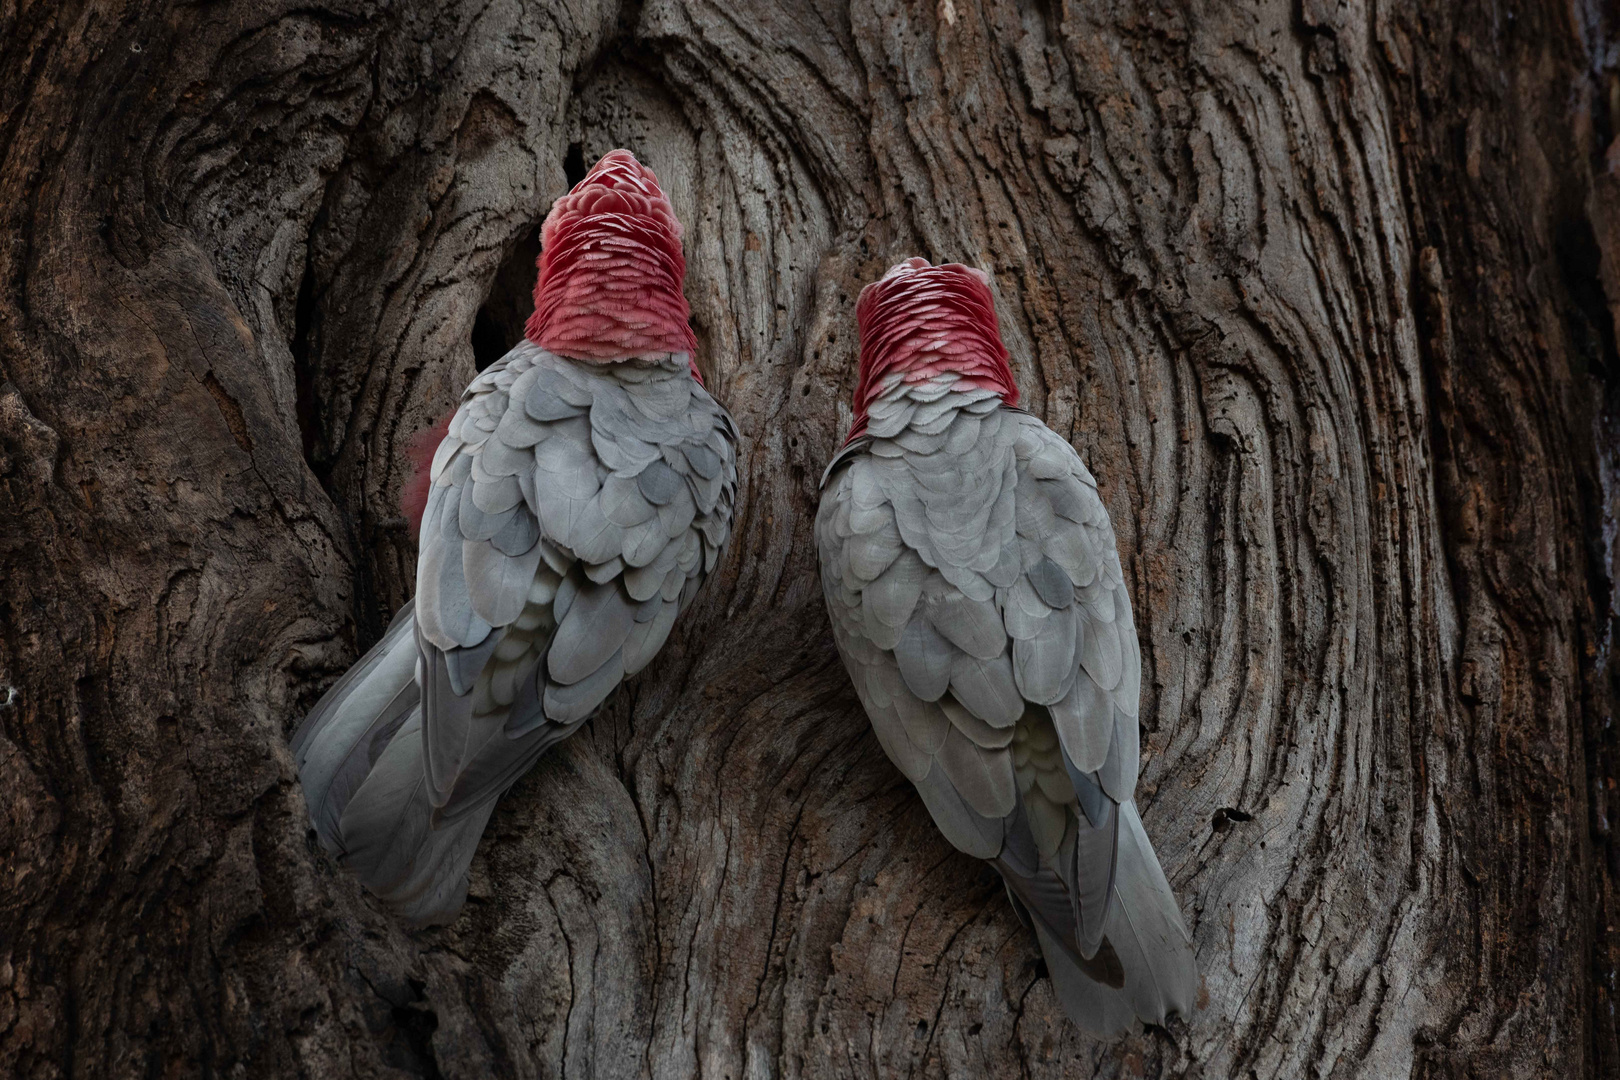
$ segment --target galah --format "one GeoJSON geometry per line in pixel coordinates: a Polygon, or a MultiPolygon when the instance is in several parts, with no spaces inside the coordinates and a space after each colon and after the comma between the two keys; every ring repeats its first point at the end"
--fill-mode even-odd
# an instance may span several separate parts
{"type": "Polygon", "coordinates": [[[1140,654],[1114,533],[1094,479],[1069,443],[1021,409],[985,273],[957,264],[935,266],[913,257],[863,289],[857,303],[860,364],[850,436],[825,473],[815,528],[824,592],[838,649],[884,752],[916,787],[938,828],[955,847],[996,867],[1018,916],[1034,930],[1062,1007],[1081,1028],[1106,1036],[1126,1030],[1136,1018],[1161,1025],[1171,1013],[1190,1015],[1198,982],[1189,935],[1132,799],[1139,768],[1140,654]]]}
{"type": "Polygon", "coordinates": [[[399,612],[384,636],[317,704],[294,739],[292,751],[319,840],[411,926],[451,920],[465,901],[469,863],[497,798],[549,748],[579,729],[623,680],[648,665],[716,562],[729,535],[736,491],[736,426],[701,383],[683,290],[682,229],[654,174],[626,151],[616,149],[553,206],[544,223],[534,309],[523,341],[470,382],[419,486],[420,535],[415,597],[399,612]]]}

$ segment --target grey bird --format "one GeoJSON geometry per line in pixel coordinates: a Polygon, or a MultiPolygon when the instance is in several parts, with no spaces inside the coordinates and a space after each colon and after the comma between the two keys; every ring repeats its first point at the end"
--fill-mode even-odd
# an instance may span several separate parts
{"type": "Polygon", "coordinates": [[[625,151],[614,151],[554,206],[545,224],[535,311],[524,341],[470,383],[424,478],[416,596],[398,614],[384,636],[317,704],[291,745],[318,838],[403,920],[413,926],[452,920],[465,901],[469,864],[496,801],[550,747],[577,731],[622,681],[651,662],[719,557],[729,535],[737,487],[735,425],[698,379],[682,284],[681,229],[653,174],[625,151]]]}
{"type": "Polygon", "coordinates": [[[957,264],[936,267],[912,258],[864,289],[858,302],[861,362],[850,438],[826,469],[815,531],[825,595],[839,651],[884,752],[915,786],[941,832],[960,851],[990,861],[1003,878],[1015,912],[1035,932],[1063,1010],[1083,1029],[1105,1036],[1192,1012],[1199,983],[1190,937],[1133,801],[1139,765],[1140,654],[1114,533],[1093,477],[1068,443],[1016,405],[1018,399],[985,274],[957,264]]]}

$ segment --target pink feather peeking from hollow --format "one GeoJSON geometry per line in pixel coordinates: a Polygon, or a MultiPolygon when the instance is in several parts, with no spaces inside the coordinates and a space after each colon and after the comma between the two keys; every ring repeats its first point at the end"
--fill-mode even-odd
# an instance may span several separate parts
{"type": "MultiPolygon", "coordinates": [[[[556,355],[589,362],[609,363],[639,356],[685,353],[694,379],[704,382],[695,363],[696,338],[689,324],[689,307],[682,291],[685,270],[681,226],[654,173],[626,150],[616,149],[604,155],[578,184],[554,203],[543,224],[534,310],[525,327],[527,339],[556,355]]],[[[401,506],[414,539],[419,533],[431,482],[431,461],[454,415],[454,410],[437,424],[413,438],[409,450],[414,470],[401,491],[401,506]]]]}
{"type": "Polygon", "coordinates": [[[855,418],[845,444],[865,433],[871,403],[892,384],[890,377],[897,374],[906,382],[921,382],[946,373],[958,375],[960,386],[990,388],[1010,406],[1017,406],[1019,397],[1002,340],[986,273],[958,263],[935,266],[916,256],[891,268],[883,278],[864,287],[858,299],[856,312],[860,339],[860,367],[854,400],[855,418]]]}
{"type": "Polygon", "coordinates": [[[418,539],[431,485],[431,463],[438,446],[447,435],[450,423],[456,413],[452,410],[433,426],[414,435],[408,444],[407,453],[412,465],[412,472],[401,490],[400,501],[413,541],[418,539]]]}

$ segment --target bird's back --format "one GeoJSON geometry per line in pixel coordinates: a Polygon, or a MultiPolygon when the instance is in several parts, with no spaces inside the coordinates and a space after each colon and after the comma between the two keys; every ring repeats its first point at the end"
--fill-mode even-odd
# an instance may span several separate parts
{"type": "Polygon", "coordinates": [[[293,747],[320,839],[409,922],[444,921],[462,905],[468,863],[495,800],[549,747],[574,732],[624,679],[649,663],[716,560],[729,532],[736,487],[735,430],[730,418],[691,375],[685,356],[603,365],[561,358],[525,341],[471,384],[434,457],[421,533],[416,595],[380,643],[312,711],[293,747]]]}
{"type": "Polygon", "coordinates": [[[1136,1018],[1161,1023],[1171,1012],[1190,1013],[1196,982],[1189,937],[1132,801],[1137,774],[1140,661],[1128,596],[1109,519],[1092,477],[1071,447],[1037,419],[981,389],[956,390],[950,377],[896,387],[873,403],[865,432],[829,466],[816,525],[824,588],[839,649],[885,753],[916,785],[939,828],[956,847],[995,864],[1021,917],[1035,929],[1064,1005],[1079,1024],[1096,1031],[1117,1032],[1136,1018]]]}

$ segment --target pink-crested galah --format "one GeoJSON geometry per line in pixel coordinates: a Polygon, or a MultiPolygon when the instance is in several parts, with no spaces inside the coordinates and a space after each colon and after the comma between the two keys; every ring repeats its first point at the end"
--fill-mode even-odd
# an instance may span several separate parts
{"type": "Polygon", "coordinates": [[[554,205],[544,222],[534,311],[523,341],[472,381],[433,451],[430,469],[406,486],[406,514],[420,520],[416,592],[380,640],[318,703],[294,738],[293,750],[313,823],[323,844],[411,926],[450,921],[464,904],[469,863],[496,800],[546,749],[578,730],[622,681],[648,665],[716,562],[730,532],[736,491],[736,430],[730,415],[706,392],[692,359],[696,346],[683,293],[682,229],[654,174],[625,150],[614,150],[554,205]]]}
{"type": "Polygon", "coordinates": [[[1198,980],[1189,934],[1133,802],[1139,764],[1140,653],[1114,534],[1094,479],[1070,444],[1021,409],[985,273],[958,264],[935,266],[913,257],[863,289],[857,304],[861,356],[851,435],[827,469],[815,528],[824,592],[838,649],[885,753],[916,787],[936,824],[954,846],[998,869],[1017,915],[1034,930],[1062,1006],[1079,1027],[1105,1036],[1192,1011],[1198,980]]]}

